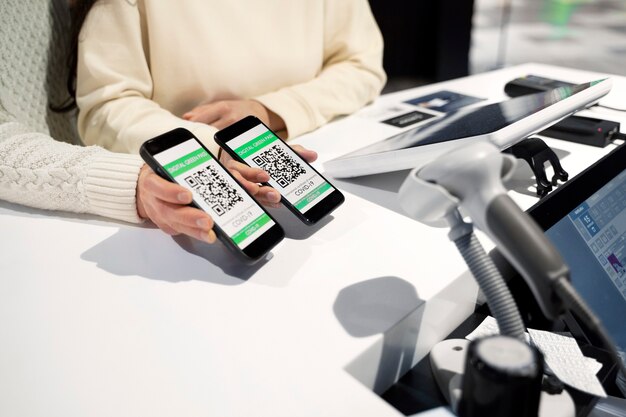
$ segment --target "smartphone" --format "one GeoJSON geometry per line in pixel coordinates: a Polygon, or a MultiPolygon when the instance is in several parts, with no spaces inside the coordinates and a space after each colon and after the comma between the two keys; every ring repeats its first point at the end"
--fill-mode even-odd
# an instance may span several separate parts
{"type": "Polygon", "coordinates": [[[147,141],[140,147],[140,155],[149,166],[163,178],[179,184],[192,192],[193,200],[191,205],[207,212],[214,219],[214,230],[217,236],[228,248],[245,261],[254,261],[261,258],[283,239],[284,231],[272,217],[235,179],[194,135],[186,129],[178,128],[147,141]]]}
{"type": "Polygon", "coordinates": [[[266,185],[270,185],[280,193],[282,203],[305,223],[310,225],[314,224],[327,215],[343,203],[345,199],[342,193],[337,189],[294,151],[261,121],[253,116],[249,116],[215,133],[215,140],[224,150],[235,159],[252,167],[258,167],[269,173],[270,179],[266,185]]]}

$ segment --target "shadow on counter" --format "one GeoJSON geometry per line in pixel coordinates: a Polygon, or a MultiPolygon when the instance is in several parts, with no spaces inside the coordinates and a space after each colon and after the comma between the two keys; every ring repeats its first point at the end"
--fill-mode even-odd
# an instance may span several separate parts
{"type": "Polygon", "coordinates": [[[382,339],[374,344],[362,354],[346,366],[346,370],[355,378],[378,394],[380,394],[395,382],[402,374],[411,369],[418,337],[418,331],[423,310],[418,307],[425,302],[419,298],[414,286],[401,278],[390,276],[363,281],[344,288],[339,293],[333,306],[336,317],[348,334],[359,338],[382,335],[382,339]]]}

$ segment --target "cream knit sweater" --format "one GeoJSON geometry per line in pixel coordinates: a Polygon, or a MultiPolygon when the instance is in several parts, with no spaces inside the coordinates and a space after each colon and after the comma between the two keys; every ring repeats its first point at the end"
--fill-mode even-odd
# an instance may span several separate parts
{"type": "Polygon", "coordinates": [[[96,146],[84,147],[55,141],[47,135],[34,131],[18,123],[10,122],[0,124],[0,199],[38,208],[95,214],[129,222],[139,222],[135,201],[135,192],[139,168],[143,165],[141,159],[133,155],[112,153],[96,146]]]}
{"type": "Polygon", "coordinates": [[[78,144],[71,117],[48,110],[49,99],[58,104],[62,99],[65,86],[65,51],[67,44],[68,26],[67,0],[3,0],[0,4],[0,48],[2,55],[0,62],[0,199],[39,208],[90,213],[132,222],[140,221],[136,213],[135,193],[139,169],[143,163],[138,156],[112,153],[96,146],[84,147],[56,141],[51,137],[78,144]]]}
{"type": "Polygon", "coordinates": [[[283,118],[290,138],[316,128],[337,116],[353,112],[377,96],[386,80],[382,65],[382,38],[366,0],[100,0],[90,12],[80,36],[77,99],[80,110],[78,124],[81,136],[86,143],[100,145],[112,150],[135,153],[146,139],[176,127],[184,127],[192,131],[214,152],[218,147],[213,141],[214,128],[205,124],[184,121],[180,116],[200,103],[228,99],[255,99],[283,118]]]}

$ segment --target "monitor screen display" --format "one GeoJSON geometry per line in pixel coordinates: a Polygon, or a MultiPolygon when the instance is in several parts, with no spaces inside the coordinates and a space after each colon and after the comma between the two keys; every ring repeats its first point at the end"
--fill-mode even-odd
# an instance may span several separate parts
{"type": "Polygon", "coordinates": [[[626,327],[623,322],[626,315],[626,171],[625,170],[547,230],[546,234],[559,250],[571,271],[572,284],[598,316],[622,351],[626,351],[626,327]]]}
{"type": "Polygon", "coordinates": [[[626,147],[622,146],[551,194],[528,211],[545,231],[547,237],[555,246],[570,269],[572,284],[602,322],[620,350],[626,351],[626,327],[623,322],[626,315],[626,147]]]}

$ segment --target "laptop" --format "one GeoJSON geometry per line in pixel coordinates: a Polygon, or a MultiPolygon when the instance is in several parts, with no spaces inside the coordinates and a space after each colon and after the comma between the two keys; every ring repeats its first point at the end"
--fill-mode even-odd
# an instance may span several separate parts
{"type": "Polygon", "coordinates": [[[573,86],[557,88],[549,91],[513,98],[502,102],[476,107],[466,107],[447,113],[441,117],[399,134],[326,162],[324,166],[325,172],[337,178],[351,177],[410,169],[420,166],[449,151],[476,141],[490,141],[501,149],[505,149],[559,121],[563,118],[595,102],[610,91],[611,79],[603,79],[573,86]]]}

